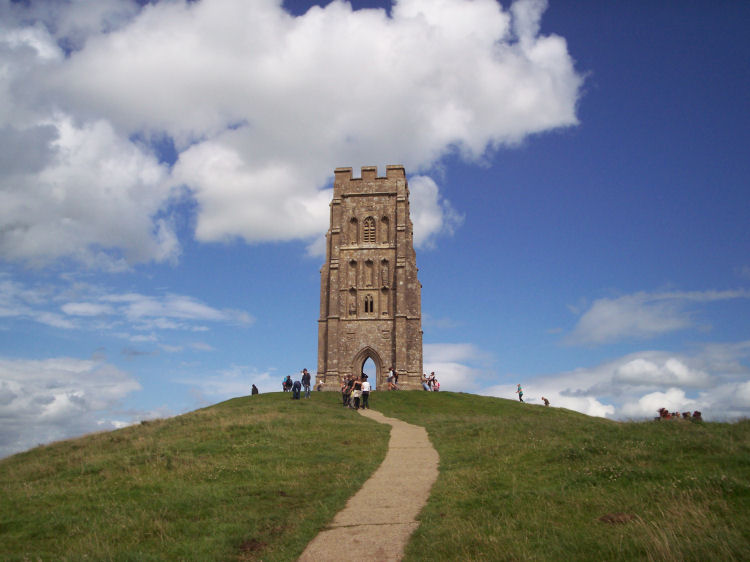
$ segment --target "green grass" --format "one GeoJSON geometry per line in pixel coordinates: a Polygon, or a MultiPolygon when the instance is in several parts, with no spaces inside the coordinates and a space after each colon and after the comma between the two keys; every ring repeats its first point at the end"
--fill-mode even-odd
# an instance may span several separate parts
{"type": "MultiPolygon", "coordinates": [[[[340,407],[338,393],[315,393],[310,401],[291,401],[288,394],[277,393],[236,399],[185,415],[43,447],[0,461],[0,560],[294,560],[383,460],[389,428],[340,407]]],[[[684,421],[618,423],[565,410],[465,394],[413,392],[374,392],[372,408],[426,428],[440,455],[440,475],[421,517],[422,522],[407,549],[408,560],[750,560],[750,422],[696,424],[684,421]],[[625,514],[626,523],[611,524],[598,519],[612,513],[625,514]]]]}
{"type": "Polygon", "coordinates": [[[750,560],[750,421],[728,424],[678,421],[618,423],[565,410],[465,394],[393,393],[379,405],[384,414],[425,426],[440,456],[440,475],[421,517],[421,525],[406,550],[408,560],[750,560]],[[599,517],[625,513],[624,523],[604,523],[599,517]]]}
{"type": "Polygon", "coordinates": [[[296,558],[307,543],[339,511],[384,458],[390,429],[342,408],[336,393],[317,393],[309,400],[292,401],[289,394],[278,393],[239,398],[181,416],[41,447],[0,461],[0,560],[226,560],[239,559],[288,560],[296,558]]]}

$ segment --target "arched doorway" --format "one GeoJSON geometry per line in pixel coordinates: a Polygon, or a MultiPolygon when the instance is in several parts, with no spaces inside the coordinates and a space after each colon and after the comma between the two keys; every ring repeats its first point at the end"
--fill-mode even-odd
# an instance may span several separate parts
{"type": "Polygon", "coordinates": [[[376,390],[377,382],[377,369],[373,360],[368,357],[363,365],[362,370],[368,377],[368,381],[370,382],[372,390],[376,390]]]}
{"type": "Polygon", "coordinates": [[[351,365],[351,373],[357,376],[363,371],[368,375],[368,379],[373,389],[382,384],[383,370],[382,361],[378,353],[372,348],[368,346],[357,353],[351,365]]]}

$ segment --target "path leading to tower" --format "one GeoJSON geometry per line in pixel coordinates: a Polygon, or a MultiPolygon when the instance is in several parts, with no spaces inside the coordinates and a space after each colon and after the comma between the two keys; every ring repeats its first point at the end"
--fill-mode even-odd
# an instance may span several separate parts
{"type": "Polygon", "coordinates": [[[348,502],[344,509],[336,515],[332,523],[309,543],[299,560],[306,562],[315,561],[397,561],[402,559],[405,547],[411,535],[419,525],[416,518],[429,497],[430,490],[438,475],[439,456],[429,440],[425,428],[407,423],[368,409],[359,412],[372,420],[392,425],[388,451],[382,464],[363,486],[348,502]]]}

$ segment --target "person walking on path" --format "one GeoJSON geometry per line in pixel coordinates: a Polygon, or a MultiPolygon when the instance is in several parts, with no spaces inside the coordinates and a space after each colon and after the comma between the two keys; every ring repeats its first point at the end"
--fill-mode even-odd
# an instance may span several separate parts
{"type": "Polygon", "coordinates": [[[305,367],[302,371],[302,375],[301,379],[302,385],[304,388],[305,394],[305,398],[310,398],[311,377],[309,373],[305,367]]]}
{"type": "Polygon", "coordinates": [[[362,383],[361,387],[362,393],[362,398],[361,405],[362,409],[369,409],[369,398],[371,386],[368,380],[367,374],[362,373],[362,383]]]}
{"type": "Polygon", "coordinates": [[[520,383],[518,385],[517,383],[517,388],[516,393],[518,394],[519,400],[520,402],[524,402],[523,399],[523,390],[520,383]]]}

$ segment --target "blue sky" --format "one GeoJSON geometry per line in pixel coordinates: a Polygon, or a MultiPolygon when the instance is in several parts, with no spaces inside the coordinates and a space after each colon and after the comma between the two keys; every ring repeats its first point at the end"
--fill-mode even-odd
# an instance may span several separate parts
{"type": "Polygon", "coordinates": [[[443,388],[512,398],[519,382],[533,405],[546,395],[554,405],[615,419],[649,419],[658,409],[701,410],[708,419],[737,419],[750,414],[750,110],[750,43],[746,31],[750,5],[742,2],[509,2],[449,0],[333,3],[222,0],[150,3],[93,1],[0,3],[0,330],[0,456],[70,436],[184,412],[249,392],[250,384],[275,392],[283,375],[316,369],[320,274],[333,168],[404,163],[409,177],[423,308],[425,371],[435,370],[443,388]]]}

